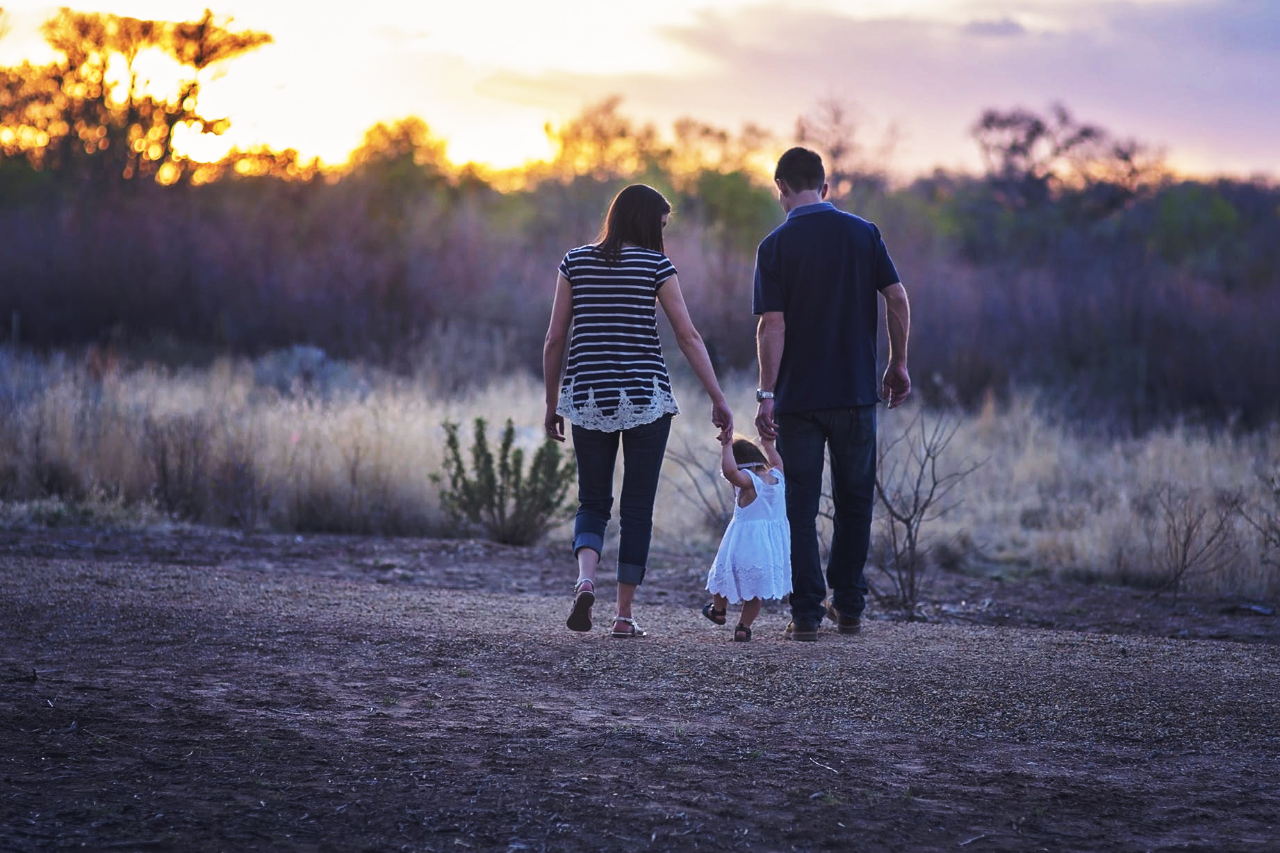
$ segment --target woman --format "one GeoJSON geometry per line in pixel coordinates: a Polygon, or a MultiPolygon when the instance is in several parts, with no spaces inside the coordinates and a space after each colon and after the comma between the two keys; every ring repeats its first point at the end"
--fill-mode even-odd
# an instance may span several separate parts
{"type": "Polygon", "coordinates": [[[675,333],[679,346],[712,401],[712,421],[723,438],[732,434],[732,417],[702,340],[689,317],[674,266],[665,255],[662,234],[672,208],[659,192],[645,185],[632,185],[621,191],[611,203],[598,242],[570,250],[561,262],[543,360],[546,395],[545,429],[549,437],[564,442],[564,419],[571,421],[579,488],[579,505],[575,519],[573,549],[579,570],[568,627],[575,631],[590,631],[595,579],[612,504],[615,461],[620,440],[623,449],[624,473],[619,510],[620,532],[617,573],[617,610],[611,636],[626,639],[645,635],[632,617],[632,601],[645,573],[652,530],[653,507],[672,417],[679,411],[673,396],[656,326],[656,305],[660,303],[675,333]]]}

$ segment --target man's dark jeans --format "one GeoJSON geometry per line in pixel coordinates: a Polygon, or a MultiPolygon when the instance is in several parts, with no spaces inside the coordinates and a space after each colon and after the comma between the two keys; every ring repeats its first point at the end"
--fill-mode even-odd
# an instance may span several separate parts
{"type": "Polygon", "coordinates": [[[816,625],[822,621],[827,588],[833,589],[833,604],[843,616],[859,616],[864,611],[868,589],[863,572],[869,548],[876,473],[876,407],[866,406],[778,415],[778,451],[785,465],[786,503],[791,532],[793,590],[790,597],[792,616],[797,625],[816,625]],[[834,509],[834,526],[825,582],[821,568],[816,523],[823,482],[824,448],[830,452],[834,509]]]}
{"type": "Polygon", "coordinates": [[[620,535],[618,554],[617,579],[620,583],[641,585],[645,573],[652,532],[654,504],[671,423],[669,414],[654,422],[618,432],[603,432],[572,426],[572,433],[579,483],[578,506],[574,527],[573,553],[584,547],[601,552],[613,502],[614,471],[619,439],[623,447],[624,471],[619,509],[620,535]]]}

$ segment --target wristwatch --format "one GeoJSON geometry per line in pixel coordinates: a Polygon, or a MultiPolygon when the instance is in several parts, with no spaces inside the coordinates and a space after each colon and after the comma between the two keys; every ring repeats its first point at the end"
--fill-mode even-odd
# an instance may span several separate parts
{"type": "Polygon", "coordinates": [[[765,391],[757,388],[756,395],[757,402],[774,399],[775,395],[773,391],[765,391]]]}

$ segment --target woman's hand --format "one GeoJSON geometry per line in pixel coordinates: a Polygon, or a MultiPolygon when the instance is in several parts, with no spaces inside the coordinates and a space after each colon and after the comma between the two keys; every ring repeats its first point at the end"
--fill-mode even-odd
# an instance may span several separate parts
{"type": "Polygon", "coordinates": [[[725,397],[713,398],[712,424],[719,429],[718,439],[722,445],[731,440],[733,433],[733,416],[725,397]]]}
{"type": "Polygon", "coordinates": [[[562,443],[565,441],[564,418],[556,412],[556,407],[548,404],[544,418],[544,427],[548,438],[562,443]]]}

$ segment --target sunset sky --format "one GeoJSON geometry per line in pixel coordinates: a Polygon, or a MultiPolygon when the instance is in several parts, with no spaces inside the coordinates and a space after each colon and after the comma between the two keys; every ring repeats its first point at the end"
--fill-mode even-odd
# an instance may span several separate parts
{"type": "MultiPolygon", "coordinates": [[[[231,63],[225,76],[206,85],[202,112],[233,119],[231,131],[192,152],[215,158],[231,144],[297,148],[304,155],[340,163],[374,122],[417,114],[448,142],[450,159],[506,167],[549,154],[544,124],[561,122],[605,95],[622,95],[624,113],[666,129],[683,115],[735,130],[748,120],[789,136],[797,116],[827,97],[855,104],[869,144],[875,145],[892,124],[899,133],[891,168],[902,175],[941,166],[974,168],[978,157],[967,131],[984,106],[1041,108],[1058,99],[1082,118],[1164,148],[1173,167],[1187,172],[1280,175],[1280,3],[1273,0],[653,0],[632,4],[594,0],[415,2],[371,0],[340,6],[305,0],[226,0],[211,7],[236,19],[233,27],[267,30],[277,42],[231,63]]],[[[57,6],[26,0],[0,0],[9,13],[10,34],[0,41],[0,64],[50,57],[36,30],[57,6]]],[[[182,0],[85,0],[72,8],[170,20],[198,17],[208,3],[182,0]]]]}

